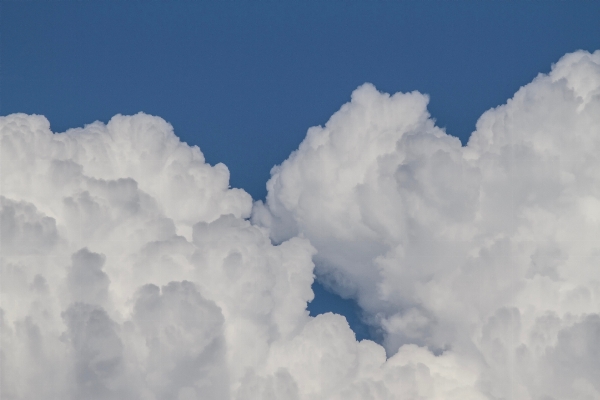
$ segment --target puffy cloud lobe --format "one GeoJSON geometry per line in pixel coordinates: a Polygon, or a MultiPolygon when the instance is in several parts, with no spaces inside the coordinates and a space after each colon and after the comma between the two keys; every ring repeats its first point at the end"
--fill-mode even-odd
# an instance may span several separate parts
{"type": "Polygon", "coordinates": [[[148,284],[138,290],[132,321],[128,326],[131,340],[140,340],[136,333],[143,337],[146,345],[139,357],[144,360],[146,379],[157,398],[171,399],[181,397],[189,397],[226,398],[228,394],[228,384],[225,360],[225,344],[223,334],[223,318],[219,307],[203,298],[191,281],[171,282],[161,289],[154,285],[148,284]]]}
{"type": "MultiPolygon", "coordinates": [[[[427,97],[418,93],[383,94],[367,83],[355,91],[351,99],[322,127],[311,128],[298,150],[272,172],[266,204],[257,201],[252,221],[268,228],[275,243],[301,234],[317,249],[315,272],[339,294],[357,299],[370,323],[384,332],[384,344],[389,355],[396,357],[408,346],[417,345],[469,365],[474,361],[482,370],[473,386],[487,398],[600,398],[597,382],[598,366],[583,354],[594,354],[599,337],[594,322],[600,312],[600,276],[595,238],[600,234],[599,216],[600,80],[600,50],[592,54],[581,51],[564,56],[547,75],[540,74],[533,82],[521,88],[506,104],[483,113],[466,147],[436,126],[426,110],[427,97]]],[[[441,362],[435,356],[430,363],[441,362]]]]}
{"type": "Polygon", "coordinates": [[[173,132],[172,127],[163,120],[141,114],[131,117],[116,115],[105,125],[98,122],[57,135],[52,134],[47,120],[41,116],[28,116],[16,114],[3,121],[3,164],[22,174],[3,174],[4,189],[16,196],[31,199],[36,204],[59,207],[59,202],[66,202],[80,213],[79,218],[120,219],[136,214],[139,209],[155,208],[179,225],[189,227],[200,220],[215,220],[219,215],[231,213],[239,217],[249,217],[251,197],[241,189],[228,189],[229,173],[223,163],[212,167],[204,162],[204,158],[198,147],[190,147],[180,142],[173,132]],[[57,196],[49,197],[47,191],[56,185],[64,186],[64,191],[79,195],[72,198],[57,196]],[[99,200],[110,201],[110,209],[105,209],[99,200]]]}
{"type": "Polygon", "coordinates": [[[82,302],[92,304],[104,304],[108,296],[108,288],[111,281],[103,270],[102,272],[102,267],[105,261],[105,257],[99,254],[93,253],[85,248],[80,250],[72,255],[72,267],[67,270],[67,286],[74,302],[82,302]]]}
{"type": "Polygon", "coordinates": [[[598,234],[597,151],[600,128],[600,53],[577,52],[560,59],[549,75],[541,75],[518,92],[508,103],[482,115],[467,147],[435,126],[426,109],[428,98],[420,93],[385,95],[369,85],[361,86],[324,127],[311,128],[297,151],[273,172],[266,204],[254,204],[244,191],[229,188],[227,167],[207,165],[200,150],[180,142],[166,121],[143,114],[114,117],[108,124],[96,123],[62,133],[52,133],[45,117],[17,114],[0,118],[1,164],[1,373],[0,391],[3,399],[71,398],[110,399],[482,399],[599,398],[597,352],[600,287],[593,238],[598,234]],[[329,313],[309,318],[305,305],[312,297],[314,259],[317,274],[338,292],[357,298],[369,322],[384,333],[384,347],[370,341],[357,342],[344,317],[329,313]]]}
{"type": "Polygon", "coordinates": [[[40,214],[34,204],[23,202],[15,202],[0,195],[0,211],[1,235],[3,242],[3,250],[23,254],[42,254],[47,250],[52,248],[58,240],[58,233],[56,227],[56,221],[52,218],[40,214]]]}
{"type": "Polygon", "coordinates": [[[123,346],[116,329],[115,324],[102,308],[83,303],[73,303],[62,315],[68,329],[62,340],[68,341],[71,346],[72,358],[71,372],[73,381],[71,388],[73,397],[78,398],[115,398],[127,395],[123,373],[123,346]]]}

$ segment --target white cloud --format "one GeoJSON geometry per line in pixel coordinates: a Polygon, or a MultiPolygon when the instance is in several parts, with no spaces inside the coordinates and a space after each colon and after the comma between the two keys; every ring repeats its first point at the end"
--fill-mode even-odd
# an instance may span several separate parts
{"type": "Polygon", "coordinates": [[[593,354],[599,337],[591,322],[600,314],[600,273],[597,247],[600,174],[600,51],[593,54],[581,51],[564,56],[547,75],[541,75],[520,90],[507,103],[483,114],[466,147],[434,125],[426,109],[427,97],[418,93],[388,95],[377,91],[371,84],[363,85],[353,93],[351,102],[343,106],[323,127],[312,127],[298,150],[272,172],[266,204],[256,203],[253,221],[268,227],[275,242],[300,234],[316,247],[316,273],[340,294],[355,297],[366,312],[370,321],[385,332],[385,347],[390,355],[412,343],[465,360],[482,362],[476,390],[491,398],[600,398],[600,368],[593,362],[577,358],[572,343],[579,342],[581,354],[593,354]],[[550,331],[539,333],[546,321],[554,321],[550,331]],[[578,368],[565,367],[565,363],[578,364],[578,368]]]}
{"type": "Polygon", "coordinates": [[[164,120],[141,114],[53,134],[45,117],[16,114],[0,118],[1,146],[1,394],[3,399],[71,398],[102,399],[481,399],[600,398],[600,366],[597,361],[600,309],[600,275],[594,237],[599,235],[600,53],[579,52],[562,57],[549,75],[540,75],[505,104],[482,115],[467,147],[435,126],[426,109],[428,98],[420,93],[385,95],[370,85],[361,86],[324,127],[311,128],[299,149],[273,172],[266,204],[253,204],[248,193],[229,187],[229,172],[224,165],[209,166],[198,148],[181,143],[164,120]],[[357,342],[344,317],[330,313],[309,318],[305,304],[312,299],[313,259],[318,274],[336,290],[359,301],[371,323],[385,332],[385,348],[370,341],[357,342]]]}

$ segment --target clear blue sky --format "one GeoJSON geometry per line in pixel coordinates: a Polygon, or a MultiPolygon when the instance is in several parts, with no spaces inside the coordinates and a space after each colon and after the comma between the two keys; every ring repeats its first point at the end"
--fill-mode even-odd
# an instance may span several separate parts
{"type": "MultiPolygon", "coordinates": [[[[431,96],[429,111],[447,131],[465,142],[482,112],[506,101],[517,89],[551,67],[563,54],[579,49],[592,51],[600,48],[600,1],[537,1],[215,1],[211,2],[101,1],[0,1],[0,115],[18,112],[44,114],[57,132],[98,120],[106,121],[116,113],[131,114],[140,111],[161,116],[174,125],[176,134],[190,144],[199,145],[210,163],[224,162],[230,169],[232,187],[242,187],[256,199],[263,198],[271,167],[281,162],[296,148],[310,126],[322,124],[348,99],[353,89],[365,82],[372,82],[381,90],[389,92],[418,90],[431,96]]],[[[357,307],[317,288],[318,298],[310,308],[313,313],[330,310],[345,313],[357,332],[365,332],[355,315],[357,307]]]]}

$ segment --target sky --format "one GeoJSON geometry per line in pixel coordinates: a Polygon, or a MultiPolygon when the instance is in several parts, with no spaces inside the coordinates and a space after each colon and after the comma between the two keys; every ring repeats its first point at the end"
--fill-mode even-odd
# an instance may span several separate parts
{"type": "Polygon", "coordinates": [[[161,2],[1,1],[0,6],[0,106],[2,145],[2,397],[28,400],[49,394],[63,398],[169,398],[411,399],[415,398],[506,399],[600,398],[600,366],[595,358],[600,320],[600,280],[594,243],[600,219],[598,139],[600,120],[600,4],[591,1],[457,2],[161,2]]]}
{"type": "Polygon", "coordinates": [[[56,133],[98,120],[106,122],[115,114],[133,114],[141,111],[160,116],[172,124],[181,140],[200,147],[211,165],[222,161],[231,171],[231,186],[243,188],[256,199],[264,199],[271,167],[282,162],[301,142],[309,127],[324,124],[358,86],[368,81],[387,93],[418,91],[430,95],[429,110],[439,126],[466,142],[480,114],[501,103],[566,53],[580,49],[592,51],[600,47],[599,4],[594,1],[479,1],[395,1],[258,2],[242,1],[208,2],[108,1],[3,1],[1,11],[1,114],[22,112],[46,115],[56,133]]]}

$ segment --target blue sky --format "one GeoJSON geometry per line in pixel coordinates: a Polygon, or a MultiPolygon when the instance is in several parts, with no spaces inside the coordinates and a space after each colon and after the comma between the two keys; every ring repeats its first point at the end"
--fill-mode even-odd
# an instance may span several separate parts
{"type": "MultiPolygon", "coordinates": [[[[600,1],[452,1],[396,2],[386,1],[264,2],[233,1],[221,2],[29,1],[1,1],[0,115],[18,112],[44,114],[56,132],[97,120],[106,121],[116,114],[132,114],[140,111],[157,115],[171,123],[180,139],[200,147],[209,163],[225,162],[231,173],[231,186],[245,188],[256,200],[264,197],[271,167],[282,162],[299,145],[309,127],[322,124],[350,97],[350,93],[364,82],[372,82],[379,90],[390,92],[418,90],[431,96],[429,110],[439,125],[465,142],[482,112],[505,102],[519,87],[531,81],[539,72],[546,72],[563,54],[579,49],[591,51],[600,48],[600,1]]],[[[330,310],[345,313],[358,332],[357,307],[317,288],[318,300],[311,306],[313,313],[330,310]]]]}

